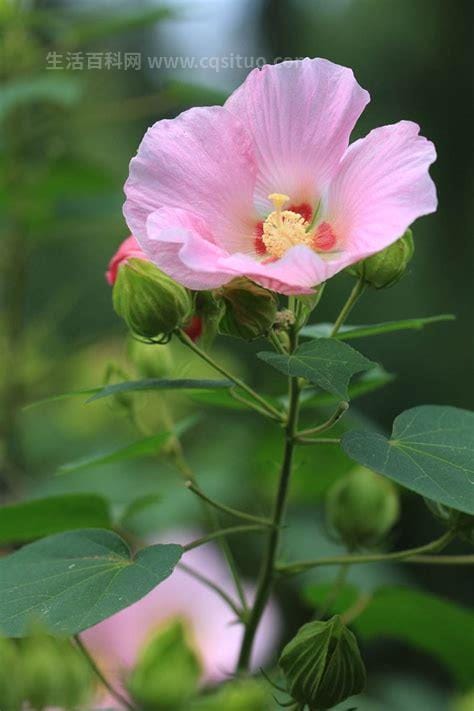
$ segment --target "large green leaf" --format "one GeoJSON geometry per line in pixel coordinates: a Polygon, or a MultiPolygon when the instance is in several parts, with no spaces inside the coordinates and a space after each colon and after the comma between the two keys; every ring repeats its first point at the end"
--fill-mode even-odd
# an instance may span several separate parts
{"type": "Polygon", "coordinates": [[[162,390],[206,390],[232,387],[233,383],[228,380],[190,379],[183,379],[149,378],[144,380],[122,382],[109,385],[102,388],[86,401],[89,402],[119,394],[139,391],[162,390]]]}
{"type": "Polygon", "coordinates": [[[344,434],[341,445],[349,457],[429,499],[474,515],[474,412],[446,406],[420,406],[404,412],[395,419],[391,439],[377,433],[352,431],[344,434]]]}
{"type": "Polygon", "coordinates": [[[273,352],[258,353],[258,357],[286,375],[302,377],[343,400],[349,399],[348,384],[353,374],[373,368],[374,364],[353,348],[332,338],[320,338],[302,345],[290,356],[281,355],[273,352]]]}
{"type": "Polygon", "coordinates": [[[113,451],[79,459],[72,462],[61,465],[58,470],[58,474],[64,474],[121,461],[145,456],[156,455],[169,438],[170,434],[166,432],[144,438],[127,446],[119,448],[113,451]]]}
{"type": "MultiPolygon", "coordinates": [[[[388,587],[375,591],[372,595],[360,598],[362,612],[351,623],[358,635],[366,640],[388,637],[403,641],[434,656],[447,667],[461,686],[469,688],[474,677],[474,613],[439,597],[412,589],[388,587]]],[[[359,597],[357,590],[351,586],[346,586],[331,607],[331,612],[342,613],[354,604],[359,597]]],[[[317,607],[323,606],[327,593],[327,586],[312,586],[305,591],[306,600],[317,607]]]]}
{"type": "Polygon", "coordinates": [[[0,561],[0,631],[9,636],[17,637],[27,633],[32,620],[42,622],[51,632],[69,635],[78,633],[136,602],[169,576],[180,559],[183,551],[182,547],[174,544],[150,546],[141,550],[133,557],[124,541],[113,532],[99,529],[84,529],[55,535],[30,544],[0,561]]]}
{"type": "MultiPolygon", "coordinates": [[[[379,389],[391,383],[395,380],[395,375],[386,371],[379,365],[365,372],[350,384],[348,389],[349,395],[349,399],[352,400],[379,389]]],[[[302,392],[300,400],[301,408],[306,409],[334,404],[338,402],[338,398],[332,394],[308,388],[302,392]]],[[[286,403],[288,398],[285,395],[284,402],[286,403]]]]}
{"type": "MultiPolygon", "coordinates": [[[[443,314],[429,317],[416,318],[365,325],[343,325],[339,330],[335,338],[339,340],[347,340],[378,335],[405,330],[421,330],[427,325],[438,322],[455,320],[455,316],[451,314],[443,314]]],[[[301,331],[301,336],[312,338],[329,337],[333,328],[333,324],[329,323],[321,323],[319,324],[314,324],[304,327],[301,331]]]]}
{"type": "Polygon", "coordinates": [[[0,512],[0,543],[23,543],[58,532],[80,528],[93,527],[110,528],[111,524],[107,502],[100,496],[93,494],[65,494],[65,495],[33,500],[1,507],[0,512]]]}

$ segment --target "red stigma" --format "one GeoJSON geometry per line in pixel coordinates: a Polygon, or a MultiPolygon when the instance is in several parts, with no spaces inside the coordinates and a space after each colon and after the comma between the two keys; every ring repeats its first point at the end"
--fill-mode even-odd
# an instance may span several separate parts
{"type": "Polygon", "coordinates": [[[337,239],[335,234],[330,224],[326,222],[322,222],[318,227],[313,241],[314,247],[316,250],[323,251],[328,251],[333,249],[336,244],[337,239]]]}
{"type": "Polygon", "coordinates": [[[301,215],[306,222],[311,222],[313,215],[313,210],[310,204],[305,202],[296,205],[292,205],[286,209],[290,211],[301,215]]]}
{"type": "Polygon", "coordinates": [[[254,247],[256,252],[258,256],[263,256],[267,253],[267,249],[264,243],[263,238],[263,221],[261,221],[256,224],[255,231],[254,247]]]}

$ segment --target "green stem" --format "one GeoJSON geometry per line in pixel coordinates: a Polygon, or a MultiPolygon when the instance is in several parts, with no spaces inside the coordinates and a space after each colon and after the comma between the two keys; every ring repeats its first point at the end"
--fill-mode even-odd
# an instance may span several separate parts
{"type": "Polygon", "coordinates": [[[191,576],[214,591],[228,605],[240,620],[242,620],[243,612],[226,592],[212,581],[212,580],[203,575],[186,564],[179,562],[178,567],[191,576]]]}
{"type": "Polygon", "coordinates": [[[331,415],[329,419],[317,427],[311,428],[297,432],[296,437],[303,437],[303,438],[323,432],[333,427],[341,418],[349,408],[349,403],[345,401],[341,401],[338,406],[334,413],[331,415]]]}
{"type": "MultiPolygon", "coordinates": [[[[253,398],[271,417],[281,423],[284,419],[284,415],[249,386],[236,376],[230,373],[224,368],[213,360],[210,356],[188,337],[186,333],[180,329],[176,333],[181,342],[194,352],[214,369],[222,375],[233,382],[241,389],[253,398]]],[[[251,401],[248,406],[252,406],[251,401]]],[[[258,411],[261,412],[260,408],[258,411]]]]}
{"type": "Polygon", "coordinates": [[[340,438],[316,438],[298,437],[294,439],[297,444],[306,445],[329,444],[340,444],[341,440],[340,438]]]}
{"type": "Polygon", "coordinates": [[[465,554],[467,555],[448,555],[444,556],[430,555],[418,555],[408,559],[405,562],[409,563],[422,564],[457,565],[474,565],[474,555],[465,554]]]}
{"type": "Polygon", "coordinates": [[[350,567],[348,564],[342,564],[328,594],[323,602],[318,615],[318,619],[324,618],[331,609],[338,597],[346,582],[350,567]]]}
{"type": "Polygon", "coordinates": [[[365,290],[366,286],[362,277],[358,279],[348,298],[340,312],[335,322],[331,333],[331,337],[334,337],[344,323],[355,304],[365,290]]]}
{"type": "Polygon", "coordinates": [[[353,555],[337,556],[305,561],[301,561],[288,565],[281,565],[277,566],[277,570],[280,574],[287,575],[296,575],[316,567],[339,565],[350,565],[389,561],[402,561],[405,559],[413,559],[417,556],[424,553],[435,552],[444,548],[452,541],[456,534],[452,531],[448,531],[439,538],[427,544],[414,548],[386,554],[375,554],[353,555]]]}
{"type": "Polygon", "coordinates": [[[227,506],[212,499],[208,496],[192,481],[188,481],[185,485],[188,489],[197,495],[201,499],[218,510],[231,516],[255,523],[264,526],[271,526],[274,524],[268,519],[248,514],[227,506]]]}
{"type": "Polygon", "coordinates": [[[259,525],[255,524],[256,525],[244,525],[231,527],[214,531],[188,544],[183,547],[184,551],[188,552],[213,540],[233,534],[262,531],[266,529],[266,526],[259,525]]]}
{"type": "Polygon", "coordinates": [[[124,697],[121,693],[117,691],[107,679],[97,665],[95,661],[79,636],[80,635],[75,635],[74,639],[78,647],[94,673],[103,685],[115,699],[119,704],[124,706],[131,711],[137,711],[137,708],[124,697]]]}
{"type": "MultiPolygon", "coordinates": [[[[295,444],[295,435],[298,417],[299,399],[299,387],[297,378],[289,378],[289,407],[288,418],[285,430],[285,442],[284,455],[280,473],[279,485],[274,507],[273,520],[274,525],[269,534],[264,560],[260,575],[254,604],[251,610],[246,627],[238,661],[237,669],[240,673],[248,670],[255,635],[270,595],[275,575],[275,563],[280,537],[280,528],[284,517],[292,466],[295,444]]],[[[296,346],[296,339],[293,337],[292,351],[296,346]]]]}

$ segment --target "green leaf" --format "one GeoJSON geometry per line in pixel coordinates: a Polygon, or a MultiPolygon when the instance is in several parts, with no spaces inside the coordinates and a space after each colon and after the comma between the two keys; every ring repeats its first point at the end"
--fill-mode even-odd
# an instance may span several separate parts
{"type": "Polygon", "coordinates": [[[286,375],[306,378],[309,381],[343,400],[349,400],[348,384],[354,374],[372,368],[374,363],[366,358],[353,348],[332,338],[321,338],[301,345],[290,357],[271,352],[258,353],[259,358],[286,375]]]}
{"type": "MultiPolygon", "coordinates": [[[[338,333],[334,338],[341,340],[347,340],[372,336],[405,330],[421,330],[427,325],[438,322],[455,320],[455,316],[451,314],[442,314],[437,316],[408,319],[397,321],[393,321],[367,325],[343,325],[340,329],[338,333]]],[[[323,323],[319,324],[315,324],[304,327],[301,331],[301,336],[312,338],[329,337],[332,331],[333,324],[329,323],[323,323]]]]}
{"type": "Polygon", "coordinates": [[[42,623],[53,633],[69,635],[77,634],[136,602],[169,576],[180,559],[183,551],[182,547],[174,544],[150,546],[141,550],[133,557],[124,541],[113,532],[99,529],[87,529],[58,534],[30,544],[0,561],[0,629],[5,635],[14,637],[23,636],[28,630],[32,620],[42,623]]]}
{"type": "Polygon", "coordinates": [[[232,387],[233,383],[228,380],[188,379],[168,379],[151,378],[135,381],[128,381],[109,385],[101,389],[86,401],[90,402],[121,393],[155,390],[200,390],[226,388],[232,387]]]}
{"type": "Polygon", "coordinates": [[[103,386],[99,386],[97,387],[80,389],[50,396],[41,399],[27,404],[23,409],[26,410],[32,409],[39,406],[53,402],[61,401],[73,397],[79,397],[88,395],[92,395],[100,392],[103,390],[103,386]]]}
{"type": "Polygon", "coordinates": [[[0,100],[0,120],[3,120],[8,113],[20,106],[36,102],[46,102],[68,107],[73,105],[81,98],[83,91],[82,85],[78,77],[42,74],[34,77],[19,79],[6,85],[2,89],[0,100]]]}
{"type": "MultiPolygon", "coordinates": [[[[348,389],[349,395],[349,399],[352,400],[379,389],[389,384],[395,380],[395,375],[386,371],[380,366],[376,365],[375,367],[366,372],[361,374],[354,382],[350,384],[348,389]]],[[[315,391],[307,389],[302,392],[300,403],[302,409],[308,409],[312,407],[319,407],[333,404],[337,402],[338,398],[328,393],[315,391]]],[[[285,395],[285,402],[288,400],[285,395]]]]}
{"type": "MultiPolygon", "coordinates": [[[[388,587],[377,590],[371,595],[359,596],[356,589],[347,585],[332,607],[331,612],[342,613],[360,598],[362,611],[351,624],[359,636],[368,641],[379,638],[387,637],[400,640],[435,657],[449,669],[453,676],[462,687],[469,688],[474,677],[474,612],[430,594],[411,589],[388,587]],[[362,603],[365,598],[366,608],[362,603]]],[[[323,604],[326,586],[313,586],[304,591],[306,600],[317,607],[323,604]]]]}
{"type": "Polygon", "coordinates": [[[406,411],[395,419],[391,438],[372,432],[351,431],[343,435],[342,446],[347,455],[359,463],[391,479],[425,497],[464,512],[474,514],[474,412],[446,406],[421,406],[406,411]]]}
{"type": "Polygon", "coordinates": [[[55,533],[78,528],[95,527],[111,528],[111,522],[107,502],[101,497],[94,494],[65,494],[65,495],[33,500],[1,507],[0,512],[0,543],[22,543],[55,533]]]}
{"type": "Polygon", "coordinates": [[[95,467],[130,459],[157,454],[171,435],[167,432],[148,437],[126,446],[107,453],[102,453],[98,455],[83,458],[61,465],[58,470],[58,474],[65,474],[93,467],[95,467]]]}

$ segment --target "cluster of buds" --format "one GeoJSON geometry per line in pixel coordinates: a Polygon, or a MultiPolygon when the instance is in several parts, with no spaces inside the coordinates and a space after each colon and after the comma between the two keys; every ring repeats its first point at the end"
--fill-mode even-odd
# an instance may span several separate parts
{"type": "Polygon", "coordinates": [[[110,262],[106,276],[108,281],[113,287],[113,302],[116,313],[123,318],[132,333],[144,340],[166,342],[176,330],[183,329],[192,340],[218,333],[250,340],[267,335],[274,323],[277,312],[277,300],[273,293],[243,277],[235,279],[228,284],[212,292],[199,292],[194,294],[166,275],[148,260],[133,237],[129,237],[121,246],[110,262]]]}

